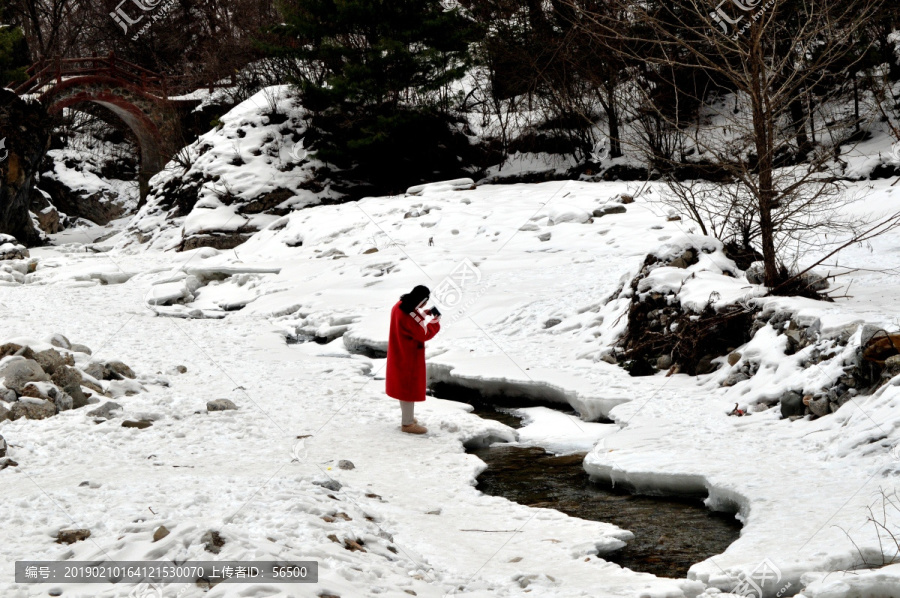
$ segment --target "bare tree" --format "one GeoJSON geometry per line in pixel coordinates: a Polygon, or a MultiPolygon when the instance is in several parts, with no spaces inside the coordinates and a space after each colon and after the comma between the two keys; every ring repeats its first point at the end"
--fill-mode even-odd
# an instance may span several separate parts
{"type": "Polygon", "coordinates": [[[90,23],[93,10],[91,3],[84,0],[9,0],[6,15],[22,28],[33,60],[68,55],[78,45],[90,23]]]}
{"type": "MultiPolygon", "coordinates": [[[[840,145],[850,139],[845,118],[834,123],[823,120],[818,151],[811,151],[812,142],[806,134],[811,121],[808,98],[817,92],[816,106],[828,105],[829,78],[854,70],[868,46],[862,33],[884,0],[848,0],[841,2],[822,0],[727,0],[716,6],[701,0],[679,0],[656,3],[611,0],[621,8],[612,14],[627,14],[631,27],[623,35],[620,23],[611,22],[606,11],[579,10],[582,26],[601,41],[618,34],[616,49],[631,61],[643,60],[645,71],[636,88],[641,94],[640,110],[662,130],[682,137],[670,156],[649,156],[672,182],[676,198],[687,205],[692,217],[701,222],[701,208],[720,217],[735,218],[741,239],[759,244],[765,266],[765,285],[774,287],[785,278],[780,252],[791,242],[808,241],[827,225],[848,226],[852,223],[835,223],[834,210],[842,200],[840,145]],[[712,175],[711,179],[731,183],[727,185],[682,185],[681,179],[712,175]],[[686,164],[705,166],[692,172],[686,164]],[[675,93],[660,93],[670,87],[675,93]]],[[[578,0],[567,0],[578,9],[578,0]]]]}

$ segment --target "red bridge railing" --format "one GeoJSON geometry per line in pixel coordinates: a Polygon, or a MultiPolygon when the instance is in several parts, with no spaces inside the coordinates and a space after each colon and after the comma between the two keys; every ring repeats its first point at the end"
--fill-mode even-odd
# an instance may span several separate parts
{"type": "Polygon", "coordinates": [[[232,73],[229,82],[224,83],[218,82],[199,85],[193,85],[187,76],[165,76],[124,60],[116,58],[112,52],[107,57],[59,58],[42,60],[29,67],[26,72],[30,78],[26,81],[13,88],[13,84],[8,85],[19,95],[38,92],[43,88],[61,83],[66,78],[85,76],[108,76],[138,87],[142,91],[160,96],[166,99],[172,94],[179,94],[188,92],[198,88],[208,88],[209,92],[218,87],[227,87],[235,85],[235,78],[232,73]]]}

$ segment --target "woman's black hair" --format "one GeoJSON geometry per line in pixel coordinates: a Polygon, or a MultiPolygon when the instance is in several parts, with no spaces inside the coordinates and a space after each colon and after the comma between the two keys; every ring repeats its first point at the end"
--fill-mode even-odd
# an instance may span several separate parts
{"type": "Polygon", "coordinates": [[[430,291],[426,286],[418,285],[409,293],[400,296],[400,306],[402,310],[408,313],[413,311],[424,299],[428,299],[430,296],[430,291]]]}

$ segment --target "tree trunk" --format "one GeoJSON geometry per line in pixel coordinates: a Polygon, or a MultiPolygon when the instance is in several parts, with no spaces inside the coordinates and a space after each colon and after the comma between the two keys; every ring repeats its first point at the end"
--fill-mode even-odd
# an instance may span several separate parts
{"type": "Polygon", "coordinates": [[[758,181],[757,198],[759,211],[761,246],[764,261],[765,285],[771,288],[778,284],[778,266],[775,248],[775,234],[772,213],[775,208],[773,178],[773,159],[775,123],[769,105],[770,101],[766,69],[760,37],[761,33],[759,26],[755,24],[752,29],[752,44],[748,54],[750,73],[750,87],[748,91],[750,96],[755,145],[758,157],[757,170],[758,181]]]}
{"type": "MultiPolygon", "coordinates": [[[[620,136],[620,127],[619,116],[613,98],[608,97],[606,102],[604,102],[604,109],[607,117],[610,145],[610,158],[616,158],[622,156],[620,136]]],[[[613,95],[610,92],[609,96],[613,95]]]]}
{"type": "Polygon", "coordinates": [[[796,96],[791,101],[789,107],[792,122],[795,132],[797,144],[800,155],[801,160],[808,154],[811,149],[809,139],[806,132],[806,116],[800,96],[796,96]]]}
{"type": "Polygon", "coordinates": [[[33,225],[29,211],[31,207],[31,196],[41,163],[49,146],[49,119],[43,107],[36,102],[27,103],[10,91],[0,89],[0,106],[5,107],[0,114],[0,139],[5,139],[6,150],[0,150],[0,157],[4,158],[0,163],[0,232],[12,235],[21,243],[30,246],[40,244],[42,238],[33,225]]]}
{"type": "Polygon", "coordinates": [[[811,141],[814,146],[817,142],[816,138],[815,111],[816,107],[814,101],[812,92],[807,89],[807,114],[809,115],[810,127],[811,141]]]}

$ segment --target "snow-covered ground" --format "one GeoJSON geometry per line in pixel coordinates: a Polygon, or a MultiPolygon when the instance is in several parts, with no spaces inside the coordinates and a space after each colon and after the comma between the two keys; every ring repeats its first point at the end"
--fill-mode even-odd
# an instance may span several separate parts
{"type": "MultiPolygon", "coordinates": [[[[712,287],[724,298],[759,296],[759,287],[716,273],[733,267],[714,241],[693,235],[686,221],[669,221],[653,186],[622,212],[591,218],[591,212],[637,190],[634,184],[565,181],[531,185],[426,188],[417,196],[369,198],[355,203],[307,208],[279,217],[235,250],[200,249],[182,253],[121,247],[120,238],[84,245],[110,229],[67,234],[56,247],[32,250],[37,270],[0,289],[5,339],[63,334],[94,349],[94,356],[123,360],[142,376],[162,376],[169,382],[121,399],[125,414],[99,424],[78,409],[47,419],[0,422],[0,429],[18,466],[0,470],[0,544],[5,561],[66,559],[319,560],[320,583],[313,585],[220,585],[208,591],[189,585],[166,587],[164,596],[287,596],[604,596],[678,598],[729,591],[762,566],[771,572],[765,595],[793,595],[808,581],[807,596],[880,596],[878,588],[900,588],[896,567],[839,578],[857,593],[836,594],[834,571],[883,560],[867,506],[881,508],[881,492],[894,492],[900,467],[891,450],[900,442],[900,388],[891,385],[818,420],[780,420],[777,407],[741,419],[725,415],[737,401],[747,406],[775,398],[786,388],[825,381],[777,351],[777,343],[738,349],[763,361],[761,376],[731,387],[719,387],[731,366],[697,379],[682,374],[636,378],[601,359],[624,328],[628,298],[620,295],[649,253],[667,254],[690,245],[707,245],[706,259],[688,269],[659,268],[649,285],[680,284],[682,300],[706,300],[712,287]],[[588,472],[653,493],[707,490],[711,508],[735,511],[745,524],[740,538],[723,553],[694,566],[687,580],[662,579],[620,568],[601,557],[631,539],[629,531],[479,494],[472,486],[484,463],[464,452],[465,445],[516,440],[564,452],[594,447],[584,463],[588,472]],[[400,433],[398,405],[383,394],[384,359],[369,356],[386,347],[390,306],[415,284],[427,284],[444,311],[442,332],[426,346],[431,380],[555,401],[582,414],[582,421],[539,408],[525,410],[530,424],[518,432],[470,414],[461,404],[429,398],[417,413],[430,432],[422,438],[400,433]],[[58,529],[91,529],[91,538],[68,546],[54,543],[58,529]],[[201,537],[213,529],[227,540],[218,556],[205,551],[201,537]],[[236,402],[239,410],[207,413],[206,402],[223,397],[236,402]],[[122,419],[152,419],[147,429],[122,428],[122,419]],[[155,543],[152,534],[163,524],[172,533],[155,543]],[[285,343],[313,336],[324,343],[285,343]]],[[[867,269],[853,273],[852,298],[829,304],[790,299],[767,300],[772,308],[819,320],[823,332],[856,329],[864,322],[896,327],[896,275],[900,234],[846,251],[840,264],[867,269]]],[[[15,584],[10,566],[0,572],[0,594],[5,597],[46,596],[50,586],[15,584]]],[[[132,587],[58,585],[64,596],[125,596],[132,587]]],[[[877,182],[860,210],[871,211],[897,202],[889,182],[877,182]]]]}

